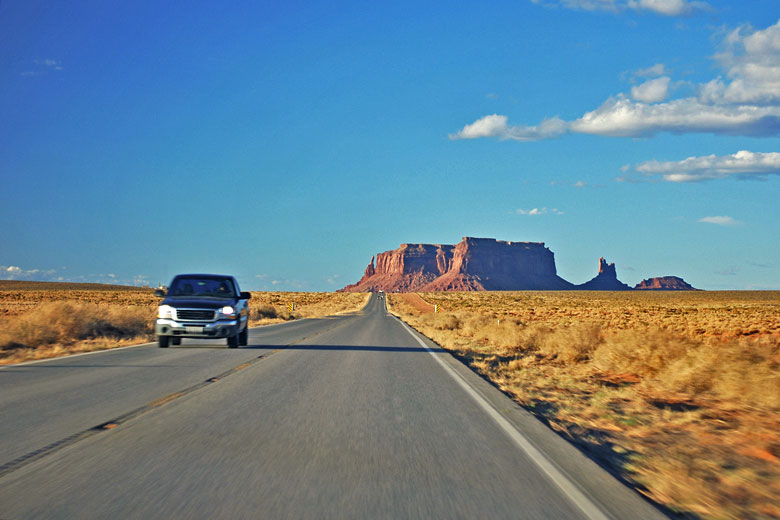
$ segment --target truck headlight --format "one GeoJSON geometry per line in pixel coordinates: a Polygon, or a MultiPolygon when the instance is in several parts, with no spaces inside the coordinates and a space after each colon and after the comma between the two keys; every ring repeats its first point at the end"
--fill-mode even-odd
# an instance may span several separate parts
{"type": "Polygon", "coordinates": [[[166,305],[161,305],[158,309],[158,318],[163,319],[173,319],[174,312],[174,308],[170,306],[166,305]]]}
{"type": "Polygon", "coordinates": [[[224,318],[235,319],[236,317],[236,310],[231,306],[225,306],[218,310],[220,311],[219,312],[220,318],[224,318]]]}

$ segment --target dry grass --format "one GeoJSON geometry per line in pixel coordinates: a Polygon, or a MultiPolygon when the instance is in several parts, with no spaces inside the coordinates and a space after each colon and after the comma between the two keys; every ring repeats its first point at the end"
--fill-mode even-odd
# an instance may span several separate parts
{"type": "MultiPolygon", "coordinates": [[[[154,296],[152,289],[106,285],[0,281],[0,364],[8,364],[153,341],[153,324],[160,299],[154,296]]],[[[316,317],[357,310],[365,304],[369,295],[354,293],[284,293],[253,292],[250,302],[250,327],[292,319],[316,317]],[[287,307],[288,302],[295,302],[295,310],[290,313],[287,307]]]]}
{"type": "Polygon", "coordinates": [[[584,451],[659,504],[695,518],[780,518],[780,333],[780,292],[611,293],[597,292],[510,292],[506,293],[426,293],[421,296],[430,304],[439,304],[444,312],[433,314],[395,294],[388,296],[393,310],[412,325],[460,357],[584,451]]]}
{"type": "Polygon", "coordinates": [[[252,298],[250,302],[250,325],[254,326],[303,318],[314,318],[359,310],[367,303],[370,293],[322,293],[300,292],[252,292],[252,298]],[[292,312],[289,307],[290,302],[294,304],[292,312]]]}
{"type": "Polygon", "coordinates": [[[75,353],[145,342],[152,339],[156,306],[142,305],[122,305],[82,301],[79,293],[79,298],[71,300],[59,298],[54,301],[43,302],[13,316],[4,317],[0,322],[0,364],[15,363],[33,359],[40,359],[75,353]]]}
{"type": "Polygon", "coordinates": [[[43,303],[61,301],[94,303],[121,306],[137,306],[155,308],[160,300],[154,296],[153,289],[122,286],[95,284],[79,284],[47,282],[0,281],[0,319],[25,314],[43,303]]]}

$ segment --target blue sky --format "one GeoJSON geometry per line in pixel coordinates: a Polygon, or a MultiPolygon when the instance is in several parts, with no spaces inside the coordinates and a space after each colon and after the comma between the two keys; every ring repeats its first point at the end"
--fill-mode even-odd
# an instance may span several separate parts
{"type": "Polygon", "coordinates": [[[358,280],[372,255],[408,243],[457,243],[464,235],[546,243],[555,254],[560,276],[580,284],[595,275],[600,255],[616,263],[619,279],[632,285],[651,276],[676,275],[703,289],[780,289],[780,8],[776,1],[604,0],[522,0],[464,3],[420,2],[147,2],[6,0],[0,8],[0,278],[158,284],[185,270],[234,273],[246,289],[331,291],[358,280]]]}

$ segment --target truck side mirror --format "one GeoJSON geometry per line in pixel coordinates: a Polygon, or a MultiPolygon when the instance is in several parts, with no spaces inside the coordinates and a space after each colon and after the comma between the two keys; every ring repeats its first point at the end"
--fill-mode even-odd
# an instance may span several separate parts
{"type": "Polygon", "coordinates": [[[245,292],[245,291],[240,293],[240,299],[248,300],[251,298],[251,294],[249,292],[245,292]]]}
{"type": "Polygon", "coordinates": [[[165,292],[161,289],[156,289],[154,292],[154,296],[159,297],[165,297],[165,292]]]}

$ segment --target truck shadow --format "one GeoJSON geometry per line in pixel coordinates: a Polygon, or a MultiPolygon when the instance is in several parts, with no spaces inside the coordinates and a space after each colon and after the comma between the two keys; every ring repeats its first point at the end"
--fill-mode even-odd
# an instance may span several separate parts
{"type": "MultiPolygon", "coordinates": [[[[399,353],[408,352],[416,352],[425,353],[429,351],[420,347],[409,347],[358,345],[289,345],[267,344],[252,344],[232,349],[223,344],[207,343],[200,344],[188,343],[189,344],[173,345],[167,350],[188,350],[192,349],[215,350],[232,350],[236,351],[247,350],[288,350],[311,351],[330,351],[334,352],[341,351],[385,352],[395,352],[399,353]]],[[[447,351],[439,347],[429,349],[434,353],[445,353],[447,351]]]]}
{"type": "MultiPolygon", "coordinates": [[[[302,350],[325,351],[365,351],[370,352],[374,351],[379,352],[428,352],[428,350],[420,347],[405,347],[383,346],[354,346],[332,345],[292,345],[288,346],[278,347],[285,350],[302,350]]],[[[434,348],[430,351],[437,353],[442,353],[447,352],[441,348],[434,348]]]]}

